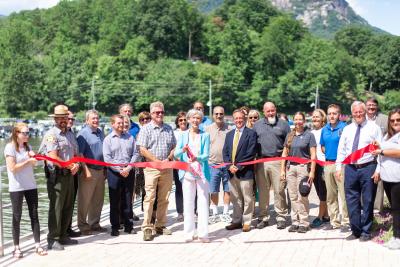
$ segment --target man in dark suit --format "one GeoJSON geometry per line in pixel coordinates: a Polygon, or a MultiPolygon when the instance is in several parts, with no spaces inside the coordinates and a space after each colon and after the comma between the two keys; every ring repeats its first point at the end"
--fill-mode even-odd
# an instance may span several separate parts
{"type": "Polygon", "coordinates": [[[250,231],[252,215],[254,211],[254,195],[253,191],[254,177],[254,166],[252,165],[241,166],[239,163],[254,160],[256,153],[257,134],[252,130],[246,127],[245,113],[238,109],[233,112],[233,117],[236,127],[237,128],[227,133],[223,150],[223,158],[224,162],[233,162],[229,167],[231,201],[233,205],[233,218],[231,224],[225,227],[227,230],[242,229],[244,233],[250,231]]]}

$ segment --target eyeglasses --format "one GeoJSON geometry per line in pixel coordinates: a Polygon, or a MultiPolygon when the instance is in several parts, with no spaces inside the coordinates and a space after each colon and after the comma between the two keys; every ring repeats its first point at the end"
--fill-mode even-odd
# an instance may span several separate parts
{"type": "Polygon", "coordinates": [[[394,123],[397,122],[395,123],[400,123],[400,118],[396,118],[398,119],[390,119],[390,123],[394,123]]]}
{"type": "Polygon", "coordinates": [[[213,113],[217,116],[224,116],[224,113],[213,113]]]}
{"type": "Polygon", "coordinates": [[[20,133],[25,136],[29,136],[29,132],[27,131],[28,132],[23,132],[19,131],[18,133],[20,133]]]}
{"type": "Polygon", "coordinates": [[[75,118],[68,118],[69,121],[75,121],[75,118]]]}
{"type": "Polygon", "coordinates": [[[249,119],[253,119],[258,120],[260,118],[258,117],[249,117],[249,119]]]}
{"type": "Polygon", "coordinates": [[[178,122],[186,122],[187,120],[183,118],[182,119],[178,119],[178,122]]]}
{"type": "Polygon", "coordinates": [[[151,118],[141,118],[140,121],[147,121],[151,120],[151,118]]]}
{"type": "Polygon", "coordinates": [[[165,112],[163,111],[155,111],[151,113],[154,113],[152,114],[160,115],[164,115],[165,112]]]}

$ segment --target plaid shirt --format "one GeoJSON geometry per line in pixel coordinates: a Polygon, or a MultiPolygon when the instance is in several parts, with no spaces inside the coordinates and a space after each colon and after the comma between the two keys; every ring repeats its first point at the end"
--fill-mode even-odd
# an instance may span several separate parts
{"type": "Polygon", "coordinates": [[[137,146],[145,148],[154,155],[157,159],[162,160],[167,159],[170,153],[176,146],[176,141],[172,127],[164,123],[161,127],[157,126],[152,120],[151,122],[142,127],[138,134],[137,141],[137,146]]]}

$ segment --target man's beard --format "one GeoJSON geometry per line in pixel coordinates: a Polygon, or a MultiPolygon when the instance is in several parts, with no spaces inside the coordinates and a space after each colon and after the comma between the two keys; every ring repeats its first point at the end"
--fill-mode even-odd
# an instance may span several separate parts
{"type": "Polygon", "coordinates": [[[276,122],[276,117],[275,116],[273,117],[267,117],[268,123],[271,124],[275,124],[276,122]]]}

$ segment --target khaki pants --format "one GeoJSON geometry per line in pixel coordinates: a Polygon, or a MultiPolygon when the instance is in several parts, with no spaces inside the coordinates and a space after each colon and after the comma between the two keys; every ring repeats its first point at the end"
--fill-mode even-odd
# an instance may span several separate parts
{"type": "Polygon", "coordinates": [[[286,185],[286,181],[280,180],[281,162],[279,161],[271,161],[273,162],[258,163],[256,169],[256,183],[258,191],[259,203],[259,220],[268,221],[269,219],[268,209],[270,196],[270,189],[272,184],[274,194],[274,208],[277,214],[276,221],[286,221],[285,217],[288,212],[288,207],[286,199],[285,189],[286,185]]]}
{"type": "Polygon", "coordinates": [[[144,209],[144,218],[142,226],[142,230],[148,229],[148,228],[152,229],[151,219],[153,211],[153,206],[156,196],[156,191],[158,187],[157,199],[158,197],[156,216],[156,222],[155,227],[162,227],[166,225],[167,219],[167,213],[169,201],[169,196],[171,191],[173,178],[173,173],[172,169],[168,169],[160,170],[149,168],[144,168],[145,184],[145,189],[146,193],[145,198],[143,203],[144,209]]]}
{"type": "Polygon", "coordinates": [[[230,199],[232,203],[233,207],[233,216],[232,223],[240,223],[248,225],[252,224],[251,223],[252,217],[254,210],[254,205],[255,201],[253,188],[254,180],[250,179],[243,180],[239,179],[235,176],[230,179],[230,199]]]}
{"type": "Polygon", "coordinates": [[[349,219],[345,197],[344,186],[344,167],[342,170],[342,178],[340,182],[336,181],[335,174],[336,170],[334,164],[330,165],[324,166],[324,174],[327,192],[327,203],[328,211],[330,218],[330,222],[333,227],[339,227],[342,225],[349,225],[349,219]],[[342,213],[342,219],[340,222],[340,215],[338,195],[339,195],[341,201],[342,213]]]}
{"type": "Polygon", "coordinates": [[[79,178],[78,195],[78,199],[77,222],[78,226],[81,231],[89,230],[93,228],[99,227],[100,218],[103,205],[104,201],[105,181],[105,175],[103,169],[99,170],[89,168],[92,177],[87,179],[83,170],[79,178]]]}
{"type": "Polygon", "coordinates": [[[291,213],[292,225],[302,226],[309,227],[309,202],[308,197],[304,197],[300,195],[299,190],[299,186],[300,182],[304,177],[308,177],[307,164],[300,164],[298,165],[290,165],[286,176],[288,187],[289,195],[291,202],[291,213]]]}

